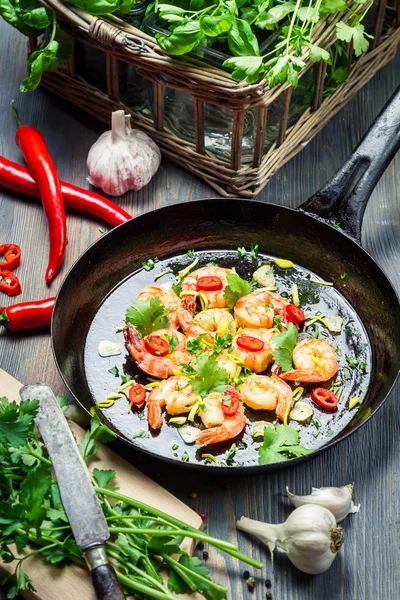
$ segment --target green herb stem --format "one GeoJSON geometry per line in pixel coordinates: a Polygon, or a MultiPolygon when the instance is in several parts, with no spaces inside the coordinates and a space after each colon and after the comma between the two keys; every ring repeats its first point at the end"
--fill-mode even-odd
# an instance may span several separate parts
{"type": "MultiPolygon", "coordinates": [[[[168,555],[162,554],[163,559],[171,566],[174,568],[178,568],[185,573],[193,577],[215,589],[222,592],[226,593],[227,589],[220,585],[213,582],[209,579],[205,577],[186,567],[168,555]]],[[[196,586],[194,586],[194,591],[196,590],[196,586]]]]}
{"type": "Polygon", "coordinates": [[[186,529],[175,529],[171,530],[163,529],[150,529],[131,527],[115,527],[111,526],[109,529],[111,533],[129,533],[137,535],[146,535],[158,537],[163,537],[167,535],[183,536],[204,541],[213,545],[217,545],[227,550],[238,550],[237,546],[228,542],[224,542],[209,535],[197,530],[193,531],[189,531],[186,529]]]}
{"type": "Polygon", "coordinates": [[[177,596],[172,594],[160,591],[140,583],[119,572],[116,573],[118,581],[127,587],[143,593],[145,595],[150,596],[158,600],[178,600],[177,596]]]}

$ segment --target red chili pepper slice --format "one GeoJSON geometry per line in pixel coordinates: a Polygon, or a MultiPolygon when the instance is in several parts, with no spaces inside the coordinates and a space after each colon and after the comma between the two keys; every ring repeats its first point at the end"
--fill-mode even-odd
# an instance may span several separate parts
{"type": "Polygon", "coordinates": [[[233,416],[237,413],[239,406],[240,397],[239,393],[237,389],[233,387],[228,385],[226,392],[222,399],[222,409],[223,413],[227,416],[233,416]]]}
{"type": "Polygon", "coordinates": [[[263,341],[258,338],[251,336],[244,335],[238,337],[236,341],[237,345],[241,348],[248,351],[254,352],[258,352],[263,350],[265,345],[264,341],[263,341]]]}
{"type": "Polygon", "coordinates": [[[304,311],[300,308],[292,304],[285,305],[284,314],[284,320],[287,322],[291,322],[296,325],[300,324],[305,318],[304,311]]]}
{"type": "Polygon", "coordinates": [[[0,291],[3,292],[9,296],[15,296],[20,295],[22,291],[21,286],[19,280],[11,271],[3,269],[4,270],[0,270],[0,291]]]}
{"type": "Polygon", "coordinates": [[[50,249],[48,265],[45,277],[46,282],[52,282],[61,265],[65,252],[67,240],[66,233],[66,218],[63,197],[57,171],[42,134],[35,128],[22,124],[12,100],[11,104],[18,127],[15,139],[22,152],[39,189],[43,206],[48,223],[50,242],[50,249]]]}
{"type": "Polygon", "coordinates": [[[223,289],[223,283],[220,277],[214,276],[207,276],[201,277],[197,280],[197,285],[196,283],[197,290],[210,291],[217,291],[223,289]]]}
{"type": "Polygon", "coordinates": [[[55,302],[55,297],[43,300],[24,302],[4,308],[0,308],[0,325],[4,326],[11,331],[22,331],[35,329],[50,326],[52,314],[55,302]]]}
{"type": "Polygon", "coordinates": [[[338,404],[338,399],[336,395],[332,392],[326,389],[321,387],[322,388],[317,388],[313,390],[311,396],[313,401],[319,406],[324,409],[329,410],[333,410],[337,408],[338,404]]]}
{"type": "Polygon", "coordinates": [[[129,400],[131,404],[137,405],[141,405],[146,399],[146,392],[143,386],[143,385],[137,383],[130,388],[129,393],[129,400]]]}
{"type": "Polygon", "coordinates": [[[166,356],[169,352],[170,348],[168,342],[159,336],[155,335],[150,335],[145,338],[144,343],[147,350],[152,354],[156,356],[166,356]]]}
{"type": "Polygon", "coordinates": [[[21,250],[19,246],[15,244],[4,244],[0,246],[0,257],[4,256],[5,260],[2,262],[0,262],[0,269],[6,268],[11,271],[15,269],[20,265],[21,255],[21,250]]]}

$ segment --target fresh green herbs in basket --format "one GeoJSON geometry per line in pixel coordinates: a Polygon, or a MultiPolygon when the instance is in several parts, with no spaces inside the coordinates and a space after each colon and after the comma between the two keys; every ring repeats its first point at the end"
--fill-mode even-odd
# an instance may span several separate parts
{"type": "MultiPolygon", "coordinates": [[[[0,401],[0,557],[3,563],[16,562],[13,573],[0,581],[7,588],[7,598],[13,599],[23,590],[34,590],[34,584],[23,570],[24,561],[31,555],[41,555],[47,562],[62,566],[67,563],[75,563],[85,568],[85,562],[72,534],[61,500],[57,484],[52,475],[51,465],[46,448],[33,425],[39,401],[26,401],[18,405],[4,397],[0,401]]],[[[117,569],[117,576],[127,594],[162,600],[178,600],[176,594],[200,592],[206,600],[224,600],[228,590],[208,578],[208,570],[197,557],[191,557],[179,547],[186,537],[205,542],[257,568],[261,568],[261,563],[241,553],[235,545],[212,537],[163,512],[119,493],[114,481],[116,471],[93,468],[92,474],[94,487],[102,506],[112,536],[106,545],[108,554],[117,569]],[[162,579],[161,572],[167,573],[167,580],[162,579]]],[[[109,442],[115,435],[94,416],[91,425],[80,446],[81,453],[85,461],[98,452],[97,442],[109,442]]],[[[65,399],[59,398],[61,406],[65,407],[65,399]]]]}

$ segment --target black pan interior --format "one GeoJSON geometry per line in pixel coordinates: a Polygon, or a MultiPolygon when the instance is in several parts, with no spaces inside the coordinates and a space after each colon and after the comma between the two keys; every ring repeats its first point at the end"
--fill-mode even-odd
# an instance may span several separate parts
{"type": "MultiPolygon", "coordinates": [[[[115,389],[120,381],[107,372],[115,363],[122,371],[134,373],[133,364],[124,353],[118,357],[102,359],[97,355],[97,344],[102,339],[116,340],[123,347],[122,333],[116,333],[116,327],[122,325],[125,311],[142,287],[154,282],[154,273],[142,271],[141,263],[148,258],[157,255],[161,262],[156,271],[172,266],[174,272],[190,262],[185,252],[194,247],[204,265],[213,254],[221,266],[235,266],[242,276],[249,276],[254,269],[254,263],[237,261],[236,247],[258,244],[263,257],[285,257],[302,266],[289,276],[278,271],[278,292],[289,291],[296,281],[303,296],[302,306],[310,312],[321,310],[327,314],[342,314],[345,319],[343,334],[330,341],[341,349],[340,364],[346,366],[345,356],[350,355],[369,364],[365,376],[359,369],[351,370],[351,379],[347,380],[340,374],[345,384],[343,399],[358,394],[364,402],[354,417],[345,407],[332,418],[318,411],[313,418],[321,423],[319,435],[314,425],[302,428],[302,442],[309,447],[320,449],[347,435],[367,419],[380,406],[396,377],[400,361],[400,336],[393,327],[393,316],[399,313],[397,298],[389,282],[377,265],[358,245],[336,230],[309,217],[286,208],[246,201],[217,199],[167,207],[142,216],[115,229],[98,241],[80,258],[67,277],[58,296],[53,321],[53,343],[56,358],[65,381],[73,394],[87,410],[115,389]],[[335,289],[306,282],[307,269],[321,278],[335,283],[335,289]]],[[[127,414],[127,402],[121,399],[110,409],[102,411],[107,423],[127,441],[140,449],[183,464],[181,457],[184,450],[188,452],[191,465],[204,465],[195,449],[183,444],[178,433],[171,427],[164,427],[158,436],[148,438],[132,437],[148,428],[145,415],[127,414]]],[[[236,454],[235,468],[259,469],[255,445],[247,431],[241,440],[247,445],[236,454]]],[[[213,451],[222,466],[230,443],[213,451]]]]}

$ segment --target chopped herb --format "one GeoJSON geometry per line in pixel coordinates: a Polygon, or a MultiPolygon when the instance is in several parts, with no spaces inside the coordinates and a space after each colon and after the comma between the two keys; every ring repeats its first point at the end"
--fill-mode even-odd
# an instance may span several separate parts
{"type": "Polygon", "coordinates": [[[149,438],[150,436],[148,432],[144,430],[141,430],[140,432],[132,436],[132,439],[145,438],[149,438]]]}
{"type": "Polygon", "coordinates": [[[200,334],[197,338],[192,338],[188,339],[187,343],[186,348],[190,353],[195,354],[199,353],[202,349],[202,342],[204,338],[209,336],[210,335],[206,333],[202,333],[204,334],[200,334]]]}
{"type": "Polygon", "coordinates": [[[356,368],[358,366],[359,362],[358,360],[350,356],[346,356],[346,361],[352,369],[356,368]]]}
{"type": "Polygon", "coordinates": [[[231,344],[232,344],[233,336],[227,332],[222,335],[223,336],[216,335],[214,339],[214,344],[213,355],[218,356],[222,351],[224,349],[230,348],[231,344]]]}
{"type": "Polygon", "coordinates": [[[304,447],[300,445],[300,438],[299,433],[289,426],[278,424],[274,427],[265,427],[264,432],[264,442],[258,451],[259,457],[259,464],[263,465],[287,460],[291,457],[300,456],[310,453],[312,450],[304,447]]]}
{"type": "Polygon", "coordinates": [[[281,316],[279,315],[275,315],[273,320],[273,324],[275,328],[281,331],[282,329],[282,325],[281,316]]]}
{"type": "Polygon", "coordinates": [[[294,347],[295,347],[298,335],[298,331],[293,323],[288,323],[287,329],[274,337],[273,341],[274,345],[273,358],[278,365],[285,371],[289,371],[293,368],[292,357],[294,347]]]}
{"type": "Polygon", "coordinates": [[[194,373],[195,375],[195,370],[191,365],[187,364],[181,364],[180,367],[181,370],[183,375],[186,376],[192,376],[194,373]]]}
{"type": "Polygon", "coordinates": [[[119,375],[119,370],[117,366],[116,366],[112,367],[112,368],[108,370],[108,372],[116,377],[120,376],[119,375]]]}
{"type": "Polygon", "coordinates": [[[175,350],[179,343],[178,339],[175,335],[171,336],[165,335],[165,337],[168,342],[171,354],[174,350],[175,350]]]}
{"type": "Polygon", "coordinates": [[[237,256],[240,258],[244,258],[247,254],[247,252],[245,248],[243,247],[238,247],[237,252],[237,256]]]}
{"type": "Polygon", "coordinates": [[[172,450],[175,451],[179,448],[179,444],[175,443],[174,445],[173,443],[172,450]]]}
{"type": "Polygon", "coordinates": [[[229,465],[233,464],[233,460],[237,450],[237,447],[235,443],[233,444],[232,444],[228,452],[226,457],[226,461],[227,465],[229,465]]]}
{"type": "Polygon", "coordinates": [[[235,273],[228,273],[227,276],[228,285],[229,286],[225,287],[224,294],[227,304],[230,309],[233,309],[236,303],[241,297],[249,294],[252,290],[252,285],[247,281],[243,279],[235,273]]]}
{"type": "Polygon", "coordinates": [[[139,334],[143,337],[151,333],[155,330],[169,327],[169,322],[167,316],[170,311],[170,309],[163,306],[160,299],[157,297],[153,297],[148,300],[141,300],[134,302],[126,312],[126,322],[133,324],[136,328],[139,334]]]}
{"type": "Polygon", "coordinates": [[[320,430],[316,430],[313,435],[314,435],[314,438],[317,438],[320,434],[320,430]]]}
{"type": "Polygon", "coordinates": [[[186,254],[189,258],[192,258],[194,255],[194,249],[190,250],[188,250],[186,254]]]}
{"type": "Polygon", "coordinates": [[[258,256],[259,250],[259,244],[254,244],[251,248],[251,256],[252,260],[256,260],[258,256]]]}
{"type": "Polygon", "coordinates": [[[342,370],[342,372],[346,380],[350,380],[351,379],[351,375],[350,371],[347,367],[343,367],[342,370]]]}
{"type": "Polygon", "coordinates": [[[319,332],[319,325],[316,323],[314,323],[314,330],[311,336],[311,338],[316,339],[318,338],[319,332]]]}
{"type": "Polygon", "coordinates": [[[153,259],[148,259],[142,263],[142,266],[145,271],[149,271],[153,269],[154,269],[155,265],[158,261],[158,259],[157,257],[153,259]]]}
{"type": "Polygon", "coordinates": [[[340,226],[340,222],[334,221],[333,220],[332,224],[335,228],[339,228],[340,226]]]}
{"type": "Polygon", "coordinates": [[[341,347],[340,349],[339,347],[335,349],[335,353],[336,352],[338,356],[341,356],[341,347]]]}
{"type": "Polygon", "coordinates": [[[125,374],[121,375],[121,380],[122,384],[125,384],[132,380],[132,378],[129,374],[127,375],[123,375],[125,374]]]}
{"type": "Polygon", "coordinates": [[[334,430],[330,429],[329,429],[326,434],[326,435],[330,437],[331,436],[334,434],[334,430]]]}
{"type": "Polygon", "coordinates": [[[181,456],[181,460],[185,462],[189,462],[189,453],[188,455],[187,451],[184,451],[181,456]]]}
{"type": "Polygon", "coordinates": [[[98,230],[102,235],[103,233],[104,235],[105,231],[103,228],[99,227],[98,230]]]}
{"type": "Polygon", "coordinates": [[[207,464],[217,464],[217,460],[215,456],[209,453],[205,453],[201,455],[201,458],[204,459],[206,465],[207,464]]]}
{"type": "Polygon", "coordinates": [[[340,276],[341,279],[345,279],[346,277],[346,273],[342,274],[340,276]]]}
{"type": "Polygon", "coordinates": [[[247,444],[243,442],[240,442],[237,447],[238,450],[246,449],[247,448],[247,444]]]}
{"type": "Polygon", "coordinates": [[[190,384],[197,394],[204,398],[204,397],[213,392],[225,393],[229,378],[227,371],[219,366],[217,360],[212,355],[202,354],[196,358],[196,369],[197,375],[190,380],[190,384]]]}
{"type": "Polygon", "coordinates": [[[174,293],[180,297],[182,289],[181,285],[181,281],[172,284],[171,288],[174,293]]]}
{"type": "Polygon", "coordinates": [[[367,362],[363,361],[361,361],[360,364],[360,368],[361,370],[364,374],[367,373],[367,362]]]}
{"type": "Polygon", "coordinates": [[[317,420],[313,420],[312,423],[316,428],[320,428],[321,427],[321,423],[317,420]]]}

